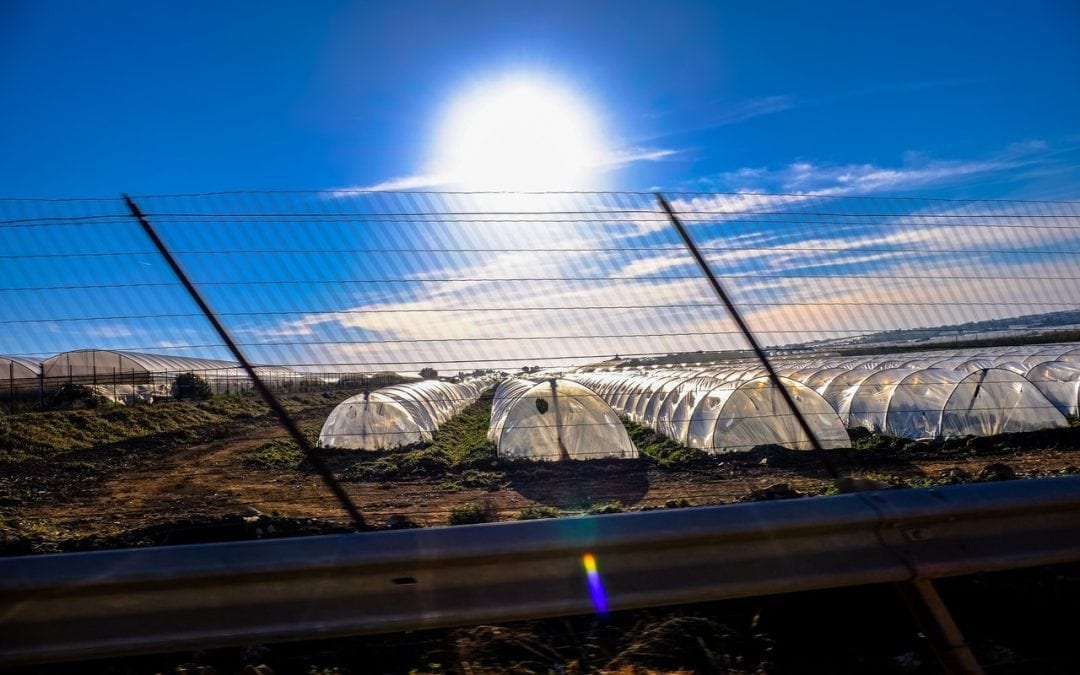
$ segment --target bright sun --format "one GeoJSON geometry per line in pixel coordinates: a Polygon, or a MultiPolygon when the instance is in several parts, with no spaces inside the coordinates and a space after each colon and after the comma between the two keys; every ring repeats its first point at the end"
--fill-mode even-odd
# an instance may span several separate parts
{"type": "Polygon", "coordinates": [[[515,77],[477,87],[451,104],[442,122],[436,144],[435,170],[446,177],[448,182],[469,190],[517,190],[588,189],[593,183],[605,153],[596,119],[590,110],[570,92],[556,85],[530,77],[515,77]]]}

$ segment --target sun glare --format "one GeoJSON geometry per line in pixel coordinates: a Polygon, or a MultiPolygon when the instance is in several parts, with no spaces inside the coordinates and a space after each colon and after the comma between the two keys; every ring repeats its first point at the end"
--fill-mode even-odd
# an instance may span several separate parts
{"type": "Polygon", "coordinates": [[[442,122],[436,145],[435,170],[447,177],[447,182],[470,190],[519,190],[586,189],[594,186],[596,175],[603,162],[604,152],[596,119],[586,105],[564,88],[534,78],[518,77],[478,86],[451,104],[442,122]]]}

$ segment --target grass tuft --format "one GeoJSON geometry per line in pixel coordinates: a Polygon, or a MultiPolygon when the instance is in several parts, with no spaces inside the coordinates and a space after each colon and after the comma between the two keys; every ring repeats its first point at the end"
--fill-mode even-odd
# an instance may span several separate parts
{"type": "Polygon", "coordinates": [[[587,512],[590,514],[597,515],[621,513],[625,511],[625,507],[617,501],[616,501],[592,505],[587,512]]]}
{"type": "Polygon", "coordinates": [[[491,522],[497,519],[497,516],[489,503],[471,503],[465,505],[453,508],[449,514],[448,525],[461,525],[491,522]]]}
{"type": "Polygon", "coordinates": [[[516,516],[516,520],[528,520],[554,518],[559,517],[559,512],[556,508],[540,505],[532,505],[522,509],[516,516]]]}

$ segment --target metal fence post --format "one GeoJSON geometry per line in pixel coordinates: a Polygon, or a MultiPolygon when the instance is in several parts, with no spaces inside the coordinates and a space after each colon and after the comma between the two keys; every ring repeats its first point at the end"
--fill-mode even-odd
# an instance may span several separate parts
{"type": "Polygon", "coordinates": [[[138,222],[149,239],[229,350],[251,380],[253,386],[269,406],[279,422],[289,433],[343,508],[358,526],[366,525],[365,519],[348,493],[334,475],[332,470],[315,450],[311,443],[258,373],[196,288],[138,205],[130,196],[125,194],[123,197],[133,218],[138,222]]]}
{"type": "MultiPolygon", "coordinates": [[[[925,630],[941,666],[946,673],[982,673],[981,668],[944,603],[934,590],[931,580],[916,580],[912,582],[896,584],[908,604],[911,615],[925,630]]],[[[827,458],[819,441],[777,373],[764,349],[687,231],[684,224],[663,194],[654,193],[660,206],[702,272],[766,372],[771,383],[775,386],[808,439],[820,462],[834,480],[840,479],[839,472],[827,458]]],[[[871,508],[878,511],[877,505],[862,497],[871,508]]],[[[903,560],[902,556],[893,551],[897,558],[903,560]]]]}

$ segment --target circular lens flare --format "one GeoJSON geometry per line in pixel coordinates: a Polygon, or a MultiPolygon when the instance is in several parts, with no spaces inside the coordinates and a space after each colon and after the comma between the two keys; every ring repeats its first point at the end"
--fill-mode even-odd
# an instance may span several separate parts
{"type": "Polygon", "coordinates": [[[587,189],[592,186],[605,155],[595,117],[587,107],[567,90],[533,77],[514,77],[477,87],[451,104],[443,120],[437,140],[434,171],[445,177],[447,183],[471,190],[520,190],[587,189]]]}

